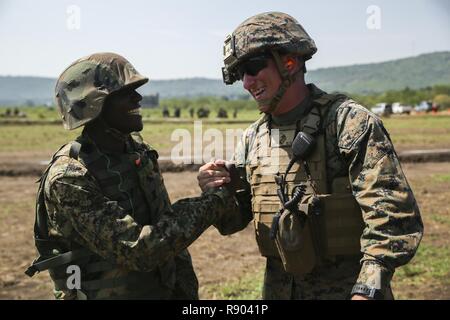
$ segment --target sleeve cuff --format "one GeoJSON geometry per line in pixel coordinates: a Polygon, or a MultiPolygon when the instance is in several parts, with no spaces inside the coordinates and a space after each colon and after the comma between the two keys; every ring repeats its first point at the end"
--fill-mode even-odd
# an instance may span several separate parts
{"type": "Polygon", "coordinates": [[[209,188],[201,194],[202,196],[209,195],[215,195],[217,196],[225,203],[231,199],[234,199],[232,195],[230,193],[227,188],[221,187],[217,188],[209,188]]]}
{"type": "Polygon", "coordinates": [[[382,293],[386,292],[389,287],[393,274],[393,272],[380,263],[374,260],[364,260],[356,283],[365,285],[372,288],[379,289],[382,293]]]}

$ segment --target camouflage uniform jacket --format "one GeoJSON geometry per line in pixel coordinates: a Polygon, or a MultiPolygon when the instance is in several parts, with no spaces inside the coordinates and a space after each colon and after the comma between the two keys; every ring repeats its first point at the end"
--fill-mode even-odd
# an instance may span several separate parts
{"type": "MultiPolygon", "coordinates": [[[[378,117],[353,100],[344,104],[342,99],[334,102],[321,124],[325,134],[327,178],[328,183],[337,177],[349,176],[353,193],[362,210],[365,228],[361,237],[361,250],[363,254],[359,276],[357,282],[385,290],[389,285],[396,267],[406,264],[414,256],[423,234],[423,225],[415,198],[403,172],[389,135],[378,117]]],[[[262,118],[251,125],[245,130],[234,156],[237,166],[245,168],[249,146],[248,142],[255,133],[262,118]]],[[[236,214],[226,216],[228,220],[215,225],[225,235],[245,228],[251,218],[243,219],[236,214]],[[236,220],[231,219],[235,215],[236,220]]],[[[308,85],[311,98],[324,93],[313,85],[308,85]]],[[[247,180],[251,181],[247,173],[247,180]]]]}
{"type": "MultiPolygon", "coordinates": [[[[132,210],[118,203],[127,203],[113,197],[109,198],[105,196],[105,190],[85,163],[87,153],[83,152],[87,139],[84,134],[76,140],[83,142],[78,160],[68,156],[70,144],[59,151],[66,155],[57,158],[50,167],[44,186],[45,204],[48,214],[48,228],[50,237],[60,240],[61,244],[71,251],[75,245],[88,249],[97,255],[99,260],[106,260],[118,266],[119,274],[102,274],[93,278],[95,280],[126,275],[132,273],[157,273],[156,277],[146,277],[151,280],[158,278],[158,284],[143,282],[143,286],[155,288],[150,298],[160,299],[169,298],[198,298],[198,286],[189,254],[185,249],[207,229],[215,220],[226,212],[236,210],[234,200],[226,190],[204,192],[201,197],[180,200],[171,205],[166,192],[156,159],[143,159],[146,153],[141,153],[140,161],[154,161],[154,168],[147,178],[156,180],[159,191],[151,193],[144,209],[139,208],[132,210]],[[176,290],[185,283],[183,295],[177,295],[176,290]],[[161,206],[162,199],[156,197],[167,198],[168,206],[161,206]],[[168,288],[170,293],[163,293],[168,288]]],[[[150,151],[157,154],[147,145],[130,138],[127,144],[127,152],[120,154],[105,153],[104,156],[112,163],[120,161],[128,162],[133,166],[138,164],[133,157],[139,151],[150,151]]],[[[57,298],[73,298],[73,292],[65,290],[62,292],[56,292],[57,298]]],[[[127,292],[133,294],[133,287],[129,287],[127,292]]],[[[127,183],[127,176],[120,177],[127,183]]],[[[113,293],[108,297],[118,296],[113,293]]]]}

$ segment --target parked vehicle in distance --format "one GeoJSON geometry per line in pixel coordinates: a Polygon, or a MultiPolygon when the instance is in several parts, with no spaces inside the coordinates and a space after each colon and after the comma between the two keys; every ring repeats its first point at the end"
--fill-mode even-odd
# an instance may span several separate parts
{"type": "Polygon", "coordinates": [[[432,105],[431,101],[421,101],[420,103],[415,106],[414,110],[417,112],[430,112],[432,109],[432,105]]]}
{"type": "Polygon", "coordinates": [[[412,108],[411,106],[403,105],[400,102],[396,102],[392,104],[392,112],[395,114],[410,114],[411,110],[412,112],[412,108]]]}
{"type": "Polygon", "coordinates": [[[373,107],[372,106],[371,111],[375,114],[379,116],[389,116],[391,113],[392,115],[392,108],[391,104],[385,103],[378,103],[373,107]]]}

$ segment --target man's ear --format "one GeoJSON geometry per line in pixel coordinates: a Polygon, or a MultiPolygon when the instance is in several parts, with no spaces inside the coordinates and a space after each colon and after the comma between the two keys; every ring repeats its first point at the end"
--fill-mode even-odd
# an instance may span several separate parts
{"type": "Polygon", "coordinates": [[[290,56],[286,56],[285,58],[284,65],[286,69],[290,72],[293,70],[297,63],[296,59],[290,56]]]}
{"type": "Polygon", "coordinates": [[[302,68],[302,61],[298,59],[298,57],[291,55],[287,55],[283,57],[284,68],[285,67],[288,71],[291,74],[302,68]]]}

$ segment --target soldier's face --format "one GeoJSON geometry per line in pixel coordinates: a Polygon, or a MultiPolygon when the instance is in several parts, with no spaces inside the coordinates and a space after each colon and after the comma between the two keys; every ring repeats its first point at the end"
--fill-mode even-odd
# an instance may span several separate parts
{"type": "MultiPolygon", "coordinates": [[[[269,58],[267,61],[267,67],[262,69],[255,75],[251,75],[246,72],[243,76],[243,85],[244,89],[248,91],[257,102],[265,101],[274,97],[281,83],[281,78],[275,63],[273,59],[269,58]]],[[[269,105],[262,104],[258,104],[260,111],[265,112],[269,109],[269,105]]]]}
{"type": "Polygon", "coordinates": [[[140,113],[141,107],[139,103],[142,99],[142,96],[133,88],[127,88],[112,93],[106,98],[102,114],[103,119],[107,124],[107,125],[124,133],[129,133],[143,130],[142,117],[140,113]]]}

